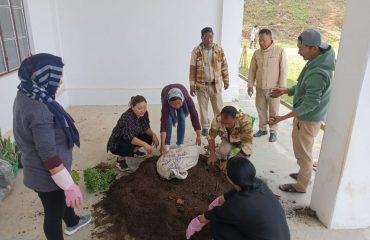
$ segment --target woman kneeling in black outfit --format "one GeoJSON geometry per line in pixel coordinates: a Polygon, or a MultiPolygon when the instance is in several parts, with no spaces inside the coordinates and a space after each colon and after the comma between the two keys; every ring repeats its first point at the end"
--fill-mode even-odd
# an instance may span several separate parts
{"type": "Polygon", "coordinates": [[[152,154],[153,150],[153,144],[156,148],[159,144],[158,138],[155,133],[151,130],[149,118],[147,110],[147,100],[142,96],[138,95],[132,97],[129,103],[130,108],[122,114],[116,125],[113,129],[107,145],[107,151],[119,156],[116,165],[119,170],[123,171],[130,170],[126,162],[126,157],[133,157],[131,156],[141,157],[146,156],[144,152],[139,151],[139,147],[143,147],[148,154],[152,154]]]}
{"type": "Polygon", "coordinates": [[[259,179],[255,177],[256,171],[253,165],[247,158],[241,157],[233,157],[227,161],[227,177],[233,188],[233,189],[215,199],[209,206],[207,211],[192,220],[189,225],[186,232],[186,239],[190,239],[193,234],[201,230],[204,225],[210,222],[212,236],[214,240],[289,240],[290,236],[289,229],[286,220],[285,214],[277,198],[266,185],[259,179]]]}

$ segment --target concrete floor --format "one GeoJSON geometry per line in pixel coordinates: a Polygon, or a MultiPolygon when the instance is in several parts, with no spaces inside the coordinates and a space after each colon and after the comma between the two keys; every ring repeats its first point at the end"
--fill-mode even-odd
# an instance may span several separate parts
{"type": "MultiPolygon", "coordinates": [[[[292,120],[281,123],[277,142],[269,144],[267,136],[254,139],[254,153],[251,160],[255,165],[257,170],[257,175],[266,181],[275,194],[279,196],[286,212],[291,233],[291,239],[298,240],[309,240],[313,239],[328,240],[370,240],[370,229],[348,230],[330,230],[326,228],[317,220],[307,215],[295,215],[293,209],[309,205],[312,188],[312,183],[306,194],[291,194],[282,192],[276,188],[279,184],[292,182],[288,174],[298,170],[292,149],[291,136],[292,120]]],[[[80,106],[69,108],[69,111],[76,121],[81,137],[81,149],[74,149],[74,163],[73,168],[80,171],[81,181],[80,185],[85,199],[83,206],[77,209],[77,213],[83,214],[88,212],[92,209],[92,205],[100,199],[101,195],[87,193],[83,184],[82,170],[88,167],[92,167],[103,161],[107,161],[106,143],[112,129],[122,112],[126,110],[128,106],[80,106]]],[[[33,240],[44,239],[42,226],[43,218],[42,206],[37,196],[33,191],[26,188],[23,183],[22,169],[15,180],[11,194],[0,205],[0,240],[33,240]]],[[[247,113],[257,116],[254,104],[254,98],[249,98],[243,89],[241,92],[239,102],[229,103],[241,109],[247,113]]],[[[159,129],[160,105],[149,105],[149,111],[152,129],[158,133],[159,129]]],[[[74,239],[85,240],[92,239],[91,232],[93,224],[70,237],[66,236],[65,239],[74,239]]],[[[186,144],[193,144],[196,136],[190,127],[186,131],[186,144]]],[[[318,158],[323,131],[315,141],[314,158],[318,158]]],[[[133,168],[137,167],[139,162],[137,159],[130,159],[128,163],[133,168]]],[[[282,106],[281,113],[290,111],[282,106]]],[[[202,145],[206,145],[206,139],[202,138],[202,145]]],[[[253,129],[257,130],[258,127],[256,123],[253,129]]],[[[188,118],[187,127],[191,125],[188,118]]],[[[241,80],[241,86],[245,86],[241,80]]]]}

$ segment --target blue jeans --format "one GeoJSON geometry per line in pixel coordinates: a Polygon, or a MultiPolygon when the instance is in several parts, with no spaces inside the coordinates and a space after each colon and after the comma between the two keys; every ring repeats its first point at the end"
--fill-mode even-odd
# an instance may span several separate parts
{"type": "MultiPolygon", "coordinates": [[[[184,143],[185,131],[185,116],[184,112],[182,108],[181,108],[177,110],[176,109],[178,121],[177,124],[177,140],[176,144],[179,145],[184,143]]],[[[166,137],[165,142],[166,145],[170,145],[172,132],[172,118],[170,114],[169,115],[166,137]]]]}

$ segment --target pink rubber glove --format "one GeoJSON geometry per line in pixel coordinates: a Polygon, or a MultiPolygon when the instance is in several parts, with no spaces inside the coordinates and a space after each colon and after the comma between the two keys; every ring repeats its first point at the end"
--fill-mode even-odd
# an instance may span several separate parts
{"type": "Polygon", "coordinates": [[[83,196],[82,195],[79,187],[75,184],[69,187],[70,188],[64,190],[66,202],[66,205],[69,207],[73,207],[71,208],[77,207],[82,204],[83,200],[83,196]]]}
{"type": "Polygon", "coordinates": [[[202,229],[205,224],[200,223],[200,220],[199,222],[198,217],[197,217],[193,219],[192,220],[188,226],[187,230],[186,231],[186,239],[189,240],[194,233],[198,232],[202,229]]]}
{"type": "Polygon", "coordinates": [[[218,197],[212,201],[208,207],[208,210],[212,210],[214,207],[221,206],[219,199],[220,201],[220,197],[218,197]]]}
{"type": "Polygon", "coordinates": [[[51,176],[54,181],[60,188],[64,190],[65,197],[66,201],[66,205],[69,207],[77,207],[82,204],[83,200],[83,198],[81,192],[79,188],[74,182],[70,174],[65,167],[62,170],[51,176]]]}

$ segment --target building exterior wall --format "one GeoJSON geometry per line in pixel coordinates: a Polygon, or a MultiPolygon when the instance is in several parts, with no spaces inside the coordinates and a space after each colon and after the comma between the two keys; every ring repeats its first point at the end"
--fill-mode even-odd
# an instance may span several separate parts
{"type": "MultiPolygon", "coordinates": [[[[61,1],[51,0],[24,0],[32,52],[37,53],[45,52],[60,55],[65,63],[63,78],[64,83],[62,94],[58,99],[64,107],[71,105],[104,105],[127,104],[132,95],[141,94],[147,97],[148,102],[152,104],[160,104],[160,91],[164,85],[177,82],[188,86],[188,76],[191,50],[201,41],[200,30],[206,26],[211,26],[215,32],[214,41],[221,44],[224,48],[230,67],[230,89],[224,92],[224,101],[230,101],[238,98],[238,65],[243,13],[243,0],[230,1],[222,0],[193,0],[141,1],[127,0],[117,1],[113,0],[101,1],[82,0],[78,1],[68,0],[61,1]]],[[[5,83],[0,82],[2,91],[7,94],[1,96],[6,100],[6,104],[1,104],[0,111],[7,113],[1,117],[0,127],[8,130],[11,125],[11,111],[10,106],[14,98],[18,81],[17,74],[13,73],[1,78],[5,83]]]]}
{"type": "Polygon", "coordinates": [[[348,1],[345,15],[337,64],[333,83],[333,87],[319,161],[311,202],[311,208],[315,210],[320,220],[329,228],[366,228],[370,226],[370,185],[368,181],[370,165],[370,130],[369,126],[370,118],[370,31],[368,24],[370,17],[366,10],[370,8],[370,2],[364,1],[360,4],[356,1],[348,1]]]}

